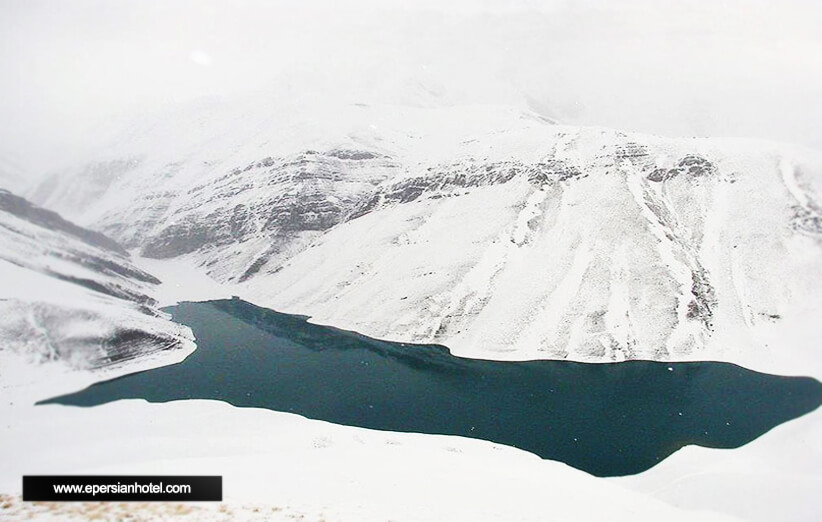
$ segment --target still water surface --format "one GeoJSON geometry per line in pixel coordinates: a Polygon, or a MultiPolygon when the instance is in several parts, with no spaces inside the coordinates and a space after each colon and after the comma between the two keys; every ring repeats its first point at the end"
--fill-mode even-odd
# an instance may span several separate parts
{"type": "Polygon", "coordinates": [[[608,364],[590,364],[561,361],[500,362],[454,357],[445,347],[387,342],[331,327],[311,324],[302,316],[283,314],[236,299],[182,304],[169,308],[174,320],[192,327],[199,346],[185,361],[96,384],[77,392],[42,402],[89,407],[121,399],[140,398],[155,402],[189,399],[218,399],[237,406],[266,408],[347,425],[383,430],[455,435],[483,439],[524,449],[547,459],[558,460],[598,476],[614,476],[638,473],[651,467],[687,443],[724,449],[741,446],[781,423],[812,411],[822,403],[822,383],[810,378],[776,376],[754,372],[732,364],[712,362],[670,363],[639,361],[608,364]]]}

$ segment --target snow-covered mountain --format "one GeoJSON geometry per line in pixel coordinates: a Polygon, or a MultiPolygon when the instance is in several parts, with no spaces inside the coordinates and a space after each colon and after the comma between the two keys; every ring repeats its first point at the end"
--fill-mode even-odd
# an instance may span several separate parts
{"type": "Polygon", "coordinates": [[[149,257],[186,260],[221,282],[239,285],[236,292],[261,304],[391,340],[443,343],[462,355],[497,359],[562,358],[589,361],[636,359],[718,359],[783,367],[815,356],[810,341],[821,333],[810,320],[822,296],[822,157],[814,151],[765,142],[719,139],[670,139],[603,129],[559,126],[531,112],[502,107],[343,106],[331,122],[316,129],[308,124],[328,107],[293,114],[279,125],[257,113],[241,118],[220,107],[206,111],[208,124],[193,127],[184,147],[167,147],[155,137],[173,135],[172,127],[158,125],[102,160],[43,183],[32,196],[149,257]],[[238,134],[221,130],[231,118],[245,122],[238,134]]]}
{"type": "Polygon", "coordinates": [[[792,371],[810,371],[805,362],[813,360],[820,371],[813,341],[822,333],[811,319],[822,304],[822,218],[819,157],[764,144],[703,140],[666,140],[595,129],[559,130],[535,149],[537,158],[516,155],[504,160],[468,157],[415,170],[379,185],[349,217],[284,264],[274,262],[260,268],[259,277],[244,284],[249,295],[276,308],[311,315],[316,320],[402,341],[442,342],[463,355],[495,359],[562,358],[591,361],[634,359],[724,359],[760,367],[802,361],[792,371]]]}
{"type": "Polygon", "coordinates": [[[189,329],[168,320],[168,315],[158,310],[151,294],[158,279],[131,264],[128,253],[114,241],[103,235],[80,227],[5,190],[0,190],[0,351],[4,361],[2,374],[5,385],[17,381],[8,363],[14,358],[35,362],[57,362],[60,366],[78,369],[127,368],[134,372],[134,363],[142,366],[178,360],[194,349],[189,329]]]}

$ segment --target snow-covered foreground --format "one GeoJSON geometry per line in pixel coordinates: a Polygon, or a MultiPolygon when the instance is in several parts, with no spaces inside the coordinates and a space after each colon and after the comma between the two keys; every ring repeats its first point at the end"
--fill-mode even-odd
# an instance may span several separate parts
{"type": "Polygon", "coordinates": [[[822,411],[817,410],[803,417],[779,426],[755,441],[736,450],[717,450],[691,446],[682,449],[659,465],[639,475],[607,479],[638,492],[643,492],[676,506],[730,513],[746,520],[768,522],[776,520],[791,521],[818,521],[822,508],[822,501],[819,494],[822,489],[822,411]]]}
{"type": "MultiPolygon", "coordinates": [[[[135,399],[88,409],[54,406],[3,405],[4,426],[0,454],[4,464],[0,478],[0,492],[19,493],[21,474],[216,474],[224,475],[224,497],[229,507],[263,505],[305,515],[310,520],[632,520],[732,520],[724,516],[677,509],[620,486],[527,453],[481,441],[450,437],[380,432],[334,425],[268,410],[240,409],[216,401],[189,401],[153,405],[135,399]]],[[[212,515],[220,515],[215,505],[212,515]]]]}

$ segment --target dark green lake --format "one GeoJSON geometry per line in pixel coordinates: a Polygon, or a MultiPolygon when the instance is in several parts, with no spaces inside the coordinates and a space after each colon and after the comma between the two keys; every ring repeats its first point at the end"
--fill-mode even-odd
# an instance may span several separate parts
{"type": "Polygon", "coordinates": [[[606,364],[590,364],[561,361],[498,362],[454,357],[445,347],[387,342],[327,326],[308,324],[305,317],[283,314],[236,299],[183,304],[169,308],[174,320],[192,328],[199,347],[181,363],[129,375],[90,386],[81,391],[42,402],[89,407],[121,399],[140,398],[155,402],[189,399],[217,399],[238,406],[266,408],[342,424],[382,430],[454,435],[488,440],[530,451],[544,458],[561,461],[600,477],[642,473],[688,443],[717,448],[737,448],[780,424],[816,409],[822,401],[822,383],[812,378],[775,376],[751,371],[732,364],[712,362],[670,363],[640,361],[606,364]]]}

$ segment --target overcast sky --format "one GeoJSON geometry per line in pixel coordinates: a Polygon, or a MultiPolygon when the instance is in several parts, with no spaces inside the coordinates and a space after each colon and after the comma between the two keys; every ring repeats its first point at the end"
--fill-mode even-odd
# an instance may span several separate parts
{"type": "Polygon", "coordinates": [[[420,91],[444,105],[471,103],[521,105],[567,123],[604,126],[675,136],[736,136],[765,138],[822,148],[822,1],[586,1],[398,1],[382,0],[277,2],[225,0],[0,0],[0,153],[34,174],[81,158],[135,117],[147,118],[206,97],[238,99],[291,88],[323,97],[332,90],[343,103],[418,103],[420,91]]]}

